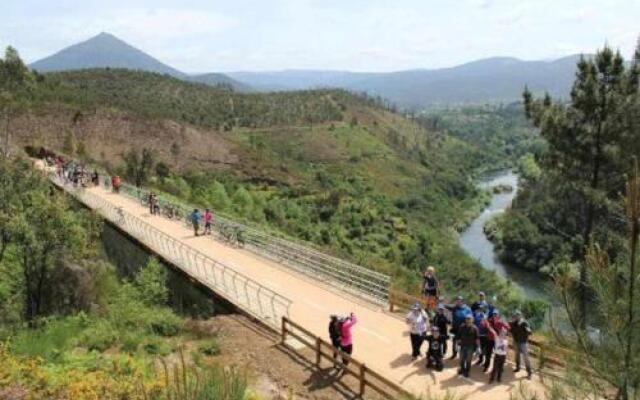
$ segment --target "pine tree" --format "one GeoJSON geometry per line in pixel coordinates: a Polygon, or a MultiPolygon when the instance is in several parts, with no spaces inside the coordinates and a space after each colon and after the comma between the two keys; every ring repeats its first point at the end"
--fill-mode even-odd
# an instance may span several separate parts
{"type": "MultiPolygon", "coordinates": [[[[572,332],[555,332],[562,348],[571,350],[566,358],[567,367],[561,387],[566,391],[581,390],[592,398],[609,398],[613,388],[616,394],[615,399],[624,400],[637,399],[640,394],[638,387],[640,380],[640,331],[637,326],[640,321],[640,287],[638,265],[640,237],[640,172],[636,163],[626,185],[626,194],[623,206],[625,223],[628,232],[625,256],[612,263],[608,254],[607,249],[596,243],[591,244],[586,254],[584,265],[587,277],[585,284],[593,295],[593,303],[598,305],[590,309],[596,320],[600,321],[597,337],[588,334],[581,326],[582,317],[579,303],[573,296],[573,279],[571,267],[559,268],[554,272],[553,279],[568,316],[572,332]]],[[[583,398],[577,397],[560,396],[560,398],[583,398]]]]}
{"type": "MultiPolygon", "coordinates": [[[[566,194],[564,201],[573,205],[567,209],[575,210],[575,218],[580,239],[574,250],[574,258],[584,260],[587,250],[593,242],[593,235],[598,225],[610,212],[608,205],[624,185],[623,177],[620,173],[628,163],[632,154],[621,142],[625,138],[628,127],[620,110],[637,94],[637,80],[628,79],[631,73],[620,54],[606,47],[592,59],[581,58],[577,65],[576,79],[573,85],[570,104],[555,102],[547,95],[541,100],[534,100],[532,94],[525,88],[524,99],[526,115],[541,130],[541,134],[548,142],[549,148],[542,165],[557,185],[558,193],[566,194]]],[[[586,287],[586,267],[580,269],[578,285],[581,315],[581,326],[586,327],[585,318],[589,292],[586,287]]]]}

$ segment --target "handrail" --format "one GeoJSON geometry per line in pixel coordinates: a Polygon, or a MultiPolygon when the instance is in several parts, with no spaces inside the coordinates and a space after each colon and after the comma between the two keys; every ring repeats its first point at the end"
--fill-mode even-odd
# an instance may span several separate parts
{"type": "MultiPolygon", "coordinates": [[[[386,303],[391,280],[389,276],[320,252],[312,248],[285,239],[279,238],[251,227],[242,224],[216,213],[216,220],[219,224],[214,224],[214,228],[220,234],[221,223],[241,228],[248,249],[262,256],[270,258],[284,266],[306,275],[314,279],[339,285],[344,290],[354,295],[379,304],[386,303]]],[[[142,200],[149,190],[140,189],[124,183],[120,188],[123,194],[138,201],[142,200]]],[[[162,196],[158,196],[160,206],[171,204],[181,209],[181,213],[186,216],[195,208],[182,203],[165,200],[162,196]]]]}
{"type": "MultiPolygon", "coordinates": [[[[343,372],[356,378],[359,384],[359,389],[358,393],[361,399],[365,393],[366,387],[370,388],[390,399],[407,398],[414,398],[411,394],[396,383],[386,378],[371,369],[364,363],[343,352],[340,352],[341,359],[349,361],[348,365],[343,366],[343,372]]],[[[329,343],[300,325],[294,322],[287,317],[283,317],[281,324],[281,343],[296,352],[296,349],[286,344],[286,340],[289,335],[309,348],[315,351],[315,362],[316,366],[320,367],[322,358],[323,358],[335,363],[334,354],[335,348],[329,343]]]]}
{"type": "Polygon", "coordinates": [[[226,265],[181,242],[120,208],[115,206],[89,191],[71,188],[62,184],[58,179],[51,177],[53,182],[90,207],[100,212],[103,217],[116,224],[159,255],[185,272],[190,276],[220,295],[240,309],[269,326],[277,330],[279,326],[280,319],[289,315],[289,311],[292,301],[226,265]]]}

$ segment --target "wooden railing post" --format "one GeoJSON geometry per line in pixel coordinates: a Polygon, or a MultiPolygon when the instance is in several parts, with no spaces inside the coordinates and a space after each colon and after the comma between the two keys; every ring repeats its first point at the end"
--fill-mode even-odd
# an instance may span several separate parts
{"type": "Polygon", "coordinates": [[[287,334],[286,317],[283,316],[282,318],[281,329],[281,343],[283,344],[285,343],[287,334]]]}
{"type": "Polygon", "coordinates": [[[359,376],[360,384],[359,390],[359,394],[361,398],[364,396],[366,384],[366,366],[365,364],[361,364],[360,372],[359,376]]]}
{"type": "Polygon", "coordinates": [[[320,337],[316,337],[316,364],[319,368],[320,367],[321,359],[321,341],[320,337]]]}

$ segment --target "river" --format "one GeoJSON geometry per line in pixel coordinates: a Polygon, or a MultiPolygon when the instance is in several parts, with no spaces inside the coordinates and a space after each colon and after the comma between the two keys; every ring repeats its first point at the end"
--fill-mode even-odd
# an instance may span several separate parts
{"type": "Polygon", "coordinates": [[[497,257],[495,253],[494,245],[485,235],[483,229],[486,222],[496,215],[505,211],[511,204],[518,190],[518,176],[511,170],[496,173],[481,180],[479,187],[486,189],[500,185],[508,185],[513,187],[513,191],[494,194],[489,205],[483,211],[460,236],[460,245],[469,255],[480,262],[484,268],[491,270],[508,279],[520,287],[527,298],[550,301],[549,291],[547,290],[548,282],[537,273],[532,271],[528,271],[503,264],[497,257]]]}

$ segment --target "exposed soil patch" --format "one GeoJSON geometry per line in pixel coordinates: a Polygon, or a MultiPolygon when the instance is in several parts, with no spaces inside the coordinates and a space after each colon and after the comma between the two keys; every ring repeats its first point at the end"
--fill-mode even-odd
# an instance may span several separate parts
{"type": "MultiPolygon", "coordinates": [[[[294,352],[279,344],[279,338],[272,333],[258,326],[245,317],[236,315],[219,316],[200,323],[198,328],[216,332],[222,352],[217,360],[224,364],[235,365],[246,368],[252,374],[251,388],[265,399],[312,399],[317,400],[352,399],[357,397],[358,384],[355,379],[349,376],[339,377],[328,361],[324,361],[319,370],[314,364],[314,355],[310,348],[294,352]]],[[[374,393],[370,393],[364,397],[370,399],[382,398],[374,393]]]]}

